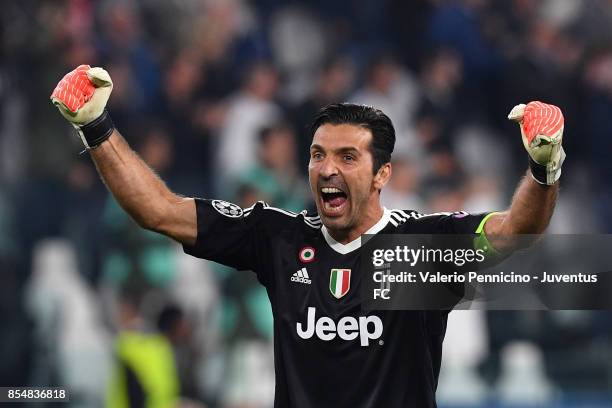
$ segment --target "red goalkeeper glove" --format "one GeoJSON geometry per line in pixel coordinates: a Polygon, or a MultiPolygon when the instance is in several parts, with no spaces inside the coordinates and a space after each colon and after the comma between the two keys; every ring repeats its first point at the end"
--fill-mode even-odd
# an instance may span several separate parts
{"type": "Polygon", "coordinates": [[[522,104],[515,106],[508,115],[509,119],[518,122],[521,130],[523,143],[530,156],[530,167],[533,178],[541,184],[550,185],[554,184],[561,176],[561,167],[565,158],[565,153],[561,145],[564,127],[564,117],[559,107],[533,100],[526,105],[522,104]]]}
{"type": "Polygon", "coordinates": [[[56,87],[51,95],[51,100],[58,108],[61,114],[74,126],[87,149],[95,148],[109,137],[114,129],[114,125],[105,107],[112,90],[113,84],[108,72],[101,68],[97,67],[92,68],[88,65],[80,65],[76,69],[65,75],[56,87]]]}

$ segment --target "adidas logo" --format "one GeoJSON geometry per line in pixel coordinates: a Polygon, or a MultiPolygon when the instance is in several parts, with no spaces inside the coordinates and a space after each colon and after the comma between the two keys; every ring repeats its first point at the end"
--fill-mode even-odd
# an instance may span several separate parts
{"type": "Polygon", "coordinates": [[[296,282],[307,284],[311,284],[311,280],[308,275],[307,270],[305,267],[303,267],[292,275],[291,277],[291,281],[296,282]]]}

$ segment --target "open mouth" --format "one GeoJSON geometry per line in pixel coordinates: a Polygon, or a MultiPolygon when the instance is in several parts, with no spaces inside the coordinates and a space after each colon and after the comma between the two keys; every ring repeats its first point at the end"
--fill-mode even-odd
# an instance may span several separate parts
{"type": "Polygon", "coordinates": [[[337,214],[341,212],[345,205],[348,199],[348,195],[343,191],[336,187],[324,187],[320,190],[323,204],[323,208],[325,212],[331,215],[337,214]]]}

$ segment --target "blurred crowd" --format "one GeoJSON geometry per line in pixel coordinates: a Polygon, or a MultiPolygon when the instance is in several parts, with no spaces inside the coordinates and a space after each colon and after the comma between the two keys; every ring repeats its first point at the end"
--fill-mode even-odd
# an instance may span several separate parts
{"type": "MultiPolygon", "coordinates": [[[[560,198],[550,230],[554,233],[612,233],[612,115],[612,1],[608,0],[302,0],[22,0],[3,4],[0,19],[0,320],[0,386],[71,383],[82,406],[121,405],[122,383],[118,365],[146,384],[143,360],[170,379],[157,387],[183,397],[185,406],[269,407],[274,384],[271,314],[265,291],[251,275],[187,257],[165,238],[138,229],[106,191],[75,135],[48,100],[57,80],[80,64],[106,67],[115,83],[108,107],[119,130],[141,156],[174,191],[189,196],[222,198],[247,207],[259,199],[288,210],[313,209],[307,182],[309,122],[316,110],[331,102],[347,101],[377,106],[392,118],[397,134],[392,180],[382,194],[384,206],[430,212],[453,210],[481,211],[505,209],[528,164],[517,126],[505,118],[515,104],[538,99],[562,107],[566,121],[564,146],[567,153],[560,198]],[[134,345],[167,358],[172,364],[134,357],[134,345]]],[[[455,344],[478,344],[480,352],[453,351],[458,356],[467,354],[484,389],[512,390],[507,371],[529,368],[525,379],[543,385],[532,395],[539,401],[556,394],[554,390],[609,393],[612,388],[612,315],[605,312],[490,312],[467,318],[470,335],[449,333],[455,344]]],[[[442,397],[460,398],[461,392],[443,384],[450,373],[441,377],[442,397]]],[[[480,388],[474,383],[466,385],[474,404],[480,388]]]]}

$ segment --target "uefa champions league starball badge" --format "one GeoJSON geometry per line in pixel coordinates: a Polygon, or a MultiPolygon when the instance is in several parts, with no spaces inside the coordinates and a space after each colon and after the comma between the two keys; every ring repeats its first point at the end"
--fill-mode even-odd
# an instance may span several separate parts
{"type": "Polygon", "coordinates": [[[226,201],[220,200],[213,200],[212,203],[213,208],[218,212],[223,215],[232,218],[240,218],[243,214],[243,210],[237,205],[226,201]]]}

